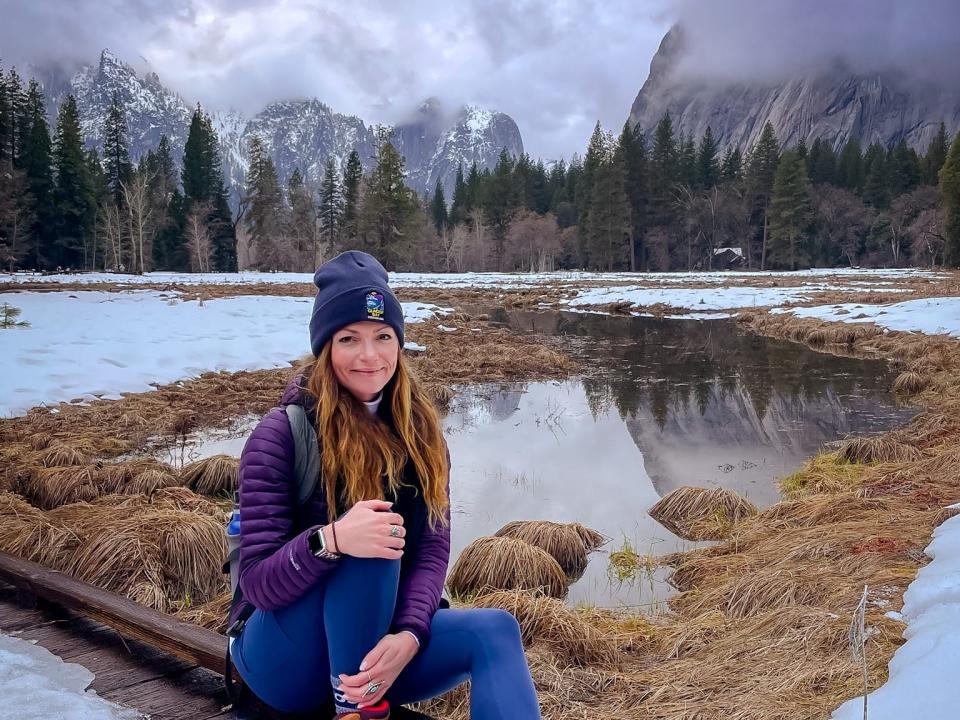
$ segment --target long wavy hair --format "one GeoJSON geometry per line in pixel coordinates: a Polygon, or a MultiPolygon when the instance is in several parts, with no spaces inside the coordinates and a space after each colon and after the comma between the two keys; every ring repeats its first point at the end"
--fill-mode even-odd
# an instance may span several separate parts
{"type": "Polygon", "coordinates": [[[384,498],[384,476],[387,491],[395,496],[403,480],[403,472],[408,461],[412,461],[417,473],[431,526],[445,525],[447,521],[448,461],[438,415],[400,351],[394,375],[384,388],[382,401],[390,404],[393,428],[373,414],[336,380],[331,359],[331,342],[327,342],[318,357],[304,365],[305,391],[315,400],[315,420],[321,451],[322,480],[324,484],[330,521],[359,501],[384,498]]]}

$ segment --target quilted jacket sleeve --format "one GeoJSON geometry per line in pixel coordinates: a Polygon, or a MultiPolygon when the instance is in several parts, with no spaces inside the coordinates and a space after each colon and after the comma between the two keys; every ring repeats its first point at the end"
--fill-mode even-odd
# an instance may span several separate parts
{"type": "MultiPolygon", "coordinates": [[[[438,607],[442,595],[450,554],[449,480],[447,486],[447,498],[446,525],[434,527],[427,525],[420,540],[414,565],[401,581],[391,628],[391,632],[409,631],[417,637],[421,649],[425,648],[429,641],[432,618],[438,607]]],[[[447,453],[448,477],[450,461],[447,453]]]]}
{"type": "Polygon", "coordinates": [[[275,610],[292,604],[336,568],[336,561],[318,559],[309,551],[308,536],[315,526],[294,535],[294,509],[290,491],[293,474],[294,444],[288,420],[282,409],[274,409],[265,416],[253,431],[242,452],[239,473],[241,526],[240,585],[245,599],[261,610],[275,610]]]}

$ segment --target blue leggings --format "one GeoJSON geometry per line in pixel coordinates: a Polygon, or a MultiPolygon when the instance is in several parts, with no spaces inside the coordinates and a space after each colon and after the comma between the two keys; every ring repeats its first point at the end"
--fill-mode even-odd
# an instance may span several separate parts
{"type": "MultiPolygon", "coordinates": [[[[328,583],[320,584],[291,606],[274,611],[255,610],[238,639],[234,642],[231,653],[235,666],[250,689],[267,704],[286,713],[312,710],[332,698],[331,677],[356,674],[363,658],[389,630],[395,606],[400,567],[400,561],[343,557],[328,583]]],[[[535,689],[524,657],[518,624],[510,613],[495,609],[439,609],[432,619],[430,643],[405,667],[385,696],[393,706],[432,699],[470,679],[471,683],[471,720],[527,720],[541,718],[535,689]]]]}

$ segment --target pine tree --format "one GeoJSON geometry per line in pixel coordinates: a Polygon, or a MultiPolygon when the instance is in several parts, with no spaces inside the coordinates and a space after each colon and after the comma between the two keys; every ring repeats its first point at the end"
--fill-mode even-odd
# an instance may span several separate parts
{"type": "Polygon", "coordinates": [[[419,206],[416,194],[404,182],[404,160],[390,141],[388,132],[381,128],[378,132],[377,163],[367,180],[363,203],[360,227],[367,248],[389,268],[393,268],[411,256],[419,206]]]}
{"type": "Polygon", "coordinates": [[[153,244],[153,264],[156,269],[186,270],[188,266],[188,257],[181,216],[183,200],[168,138],[164,133],[160,138],[156,152],[148,154],[149,176],[151,180],[150,191],[156,233],[153,244]]]}
{"type": "Polygon", "coordinates": [[[673,192],[675,184],[679,181],[678,155],[670,113],[665,113],[659,122],[655,131],[654,141],[650,156],[650,226],[666,226],[672,223],[675,216],[675,206],[673,192]]]}
{"type": "Polygon", "coordinates": [[[274,271],[288,268],[290,259],[284,246],[283,227],[283,199],[274,163],[266,151],[259,136],[252,136],[248,153],[249,161],[244,200],[248,207],[245,220],[255,258],[257,269],[274,271]]]}
{"type": "Polygon", "coordinates": [[[832,184],[836,182],[837,164],[837,159],[831,145],[818,137],[814,142],[807,157],[807,171],[812,184],[832,184]]]}
{"type": "Polygon", "coordinates": [[[860,192],[863,186],[865,175],[865,170],[859,138],[851,137],[844,146],[837,164],[836,181],[839,186],[855,192],[860,192]]]}
{"type": "Polygon", "coordinates": [[[944,226],[946,238],[944,250],[944,265],[948,267],[960,267],[960,133],[958,133],[952,142],[945,161],[938,174],[940,195],[944,214],[944,226]]]}
{"type": "MultiPolygon", "coordinates": [[[[290,207],[290,228],[288,233],[291,237],[296,261],[296,271],[313,271],[321,261],[322,255],[319,246],[319,236],[317,224],[317,211],[312,192],[306,185],[299,168],[295,168],[288,182],[287,190],[290,207]]],[[[333,174],[333,184],[334,205],[337,211],[335,220],[336,222],[335,235],[339,235],[342,209],[340,194],[340,184],[334,164],[330,169],[333,174]]],[[[324,186],[328,184],[325,177],[324,186]]]]}
{"type": "Polygon", "coordinates": [[[9,171],[12,167],[13,154],[12,147],[12,138],[14,126],[13,110],[11,106],[6,75],[0,66],[0,171],[9,171]]]}
{"type": "Polygon", "coordinates": [[[678,162],[680,183],[691,188],[696,186],[698,178],[697,155],[696,146],[691,133],[680,143],[678,162]]]}
{"type": "Polygon", "coordinates": [[[54,264],[66,267],[87,267],[84,255],[93,226],[95,207],[93,193],[89,180],[86,158],[83,146],[78,112],[74,96],[69,94],[59,110],[54,140],[53,158],[56,175],[55,201],[57,220],[57,233],[54,250],[54,264]]]}
{"type": "Polygon", "coordinates": [[[237,269],[236,238],[232,215],[228,202],[228,195],[224,182],[218,140],[210,119],[198,106],[192,118],[185,147],[181,174],[184,198],[184,217],[194,217],[193,204],[203,205],[206,212],[204,216],[207,226],[204,236],[209,238],[211,258],[210,270],[234,273],[237,269]]]}
{"type": "Polygon", "coordinates": [[[34,222],[30,232],[30,248],[26,256],[26,265],[34,267],[53,267],[55,251],[53,245],[56,232],[56,209],[53,198],[52,147],[45,109],[43,92],[36,80],[31,80],[28,87],[21,124],[23,130],[19,158],[24,174],[26,188],[33,208],[34,222]]]}
{"type": "MultiPolygon", "coordinates": [[[[21,110],[15,108],[15,92],[10,86],[14,83],[0,70],[0,266],[12,271],[20,264],[27,250],[25,243],[28,231],[34,223],[31,198],[27,192],[23,172],[15,166],[15,152],[16,120],[21,110]]],[[[10,70],[10,77],[16,78],[15,70],[10,70]]]]}
{"type": "MultiPolygon", "coordinates": [[[[761,251],[760,268],[765,270],[768,245],[770,217],[769,212],[774,189],[774,185],[780,154],[778,142],[771,123],[766,122],[757,143],[750,154],[746,172],[747,190],[751,203],[754,217],[761,228],[761,251]]],[[[752,265],[753,253],[748,251],[748,266],[752,265]]]]}
{"type": "Polygon", "coordinates": [[[603,157],[595,175],[589,214],[588,237],[588,255],[591,266],[609,271],[622,268],[630,259],[630,250],[629,246],[631,210],[626,191],[627,177],[622,148],[615,148],[612,137],[606,137],[603,157]]]}
{"type": "Polygon", "coordinates": [[[700,143],[697,156],[697,168],[698,174],[697,183],[701,188],[709,189],[718,183],[720,179],[720,168],[717,156],[718,148],[710,126],[708,126],[705,131],[700,143]]]}
{"type": "Polygon", "coordinates": [[[769,258],[771,265],[793,270],[808,262],[808,254],[803,239],[811,218],[810,202],[805,160],[799,156],[794,149],[783,153],[777,166],[770,209],[770,235],[769,258]]]}
{"type": "Polygon", "coordinates": [[[743,159],[739,148],[728,146],[723,158],[721,165],[721,179],[725,182],[735,182],[741,179],[743,159]]]}
{"type": "Polygon", "coordinates": [[[15,168],[22,168],[20,161],[22,143],[29,128],[29,124],[26,118],[26,97],[21,80],[15,68],[11,68],[6,79],[6,99],[9,109],[9,123],[7,131],[8,135],[5,142],[6,148],[5,155],[15,168]]]}
{"type": "Polygon", "coordinates": [[[449,214],[449,225],[454,226],[465,223],[467,219],[467,197],[468,193],[463,171],[463,166],[460,162],[457,172],[454,187],[453,198],[449,214]]]}
{"type": "Polygon", "coordinates": [[[937,185],[939,171],[945,162],[950,145],[949,139],[946,130],[945,125],[942,121],[939,126],[938,131],[931,142],[923,159],[923,182],[932,185],[937,185]]]}
{"type": "Polygon", "coordinates": [[[104,159],[108,184],[115,203],[118,208],[122,206],[123,200],[122,184],[128,182],[132,171],[128,149],[127,128],[123,106],[120,102],[118,94],[115,90],[113,94],[104,129],[104,159]]]}
{"type": "Polygon", "coordinates": [[[432,220],[436,231],[438,235],[443,235],[448,226],[449,220],[442,182],[439,178],[436,183],[434,195],[430,206],[432,220]]]}
{"type": "Polygon", "coordinates": [[[578,247],[581,265],[586,266],[589,261],[589,242],[590,212],[596,175],[606,153],[604,133],[598,120],[591,136],[577,184],[575,202],[577,212],[578,234],[578,247]]]}
{"type": "Polygon", "coordinates": [[[864,165],[866,169],[866,174],[863,186],[862,196],[865,203],[870,206],[879,209],[888,207],[890,198],[888,183],[887,164],[883,147],[878,143],[874,143],[868,149],[864,156],[864,165]]]}
{"type": "Polygon", "coordinates": [[[501,152],[491,177],[483,206],[485,216],[492,232],[495,264],[498,270],[503,270],[506,253],[506,240],[511,220],[519,203],[515,186],[512,180],[515,163],[514,159],[504,147],[501,152]]]}
{"type": "Polygon", "coordinates": [[[918,186],[921,181],[921,163],[916,151],[909,147],[904,139],[901,139],[890,153],[890,157],[888,173],[889,181],[889,190],[891,198],[910,192],[918,186]]]}
{"type": "Polygon", "coordinates": [[[549,184],[549,180],[545,165],[542,160],[538,159],[538,161],[533,165],[531,173],[533,209],[538,214],[542,215],[548,212],[552,198],[552,193],[549,184]]]}
{"type": "Polygon", "coordinates": [[[343,200],[342,237],[347,241],[351,241],[357,236],[358,228],[360,190],[363,173],[360,157],[356,150],[352,150],[348,157],[344,171],[343,184],[343,200]]]}
{"type": "Polygon", "coordinates": [[[344,213],[344,199],[334,159],[332,157],[327,160],[320,192],[319,214],[321,238],[331,250],[339,246],[341,231],[341,223],[344,213]]]}
{"type": "Polygon", "coordinates": [[[625,171],[625,190],[630,209],[629,250],[629,265],[632,272],[644,264],[643,240],[646,232],[647,208],[647,184],[648,162],[646,144],[644,133],[637,127],[631,128],[629,121],[624,125],[618,140],[618,152],[625,171]]]}
{"type": "Polygon", "coordinates": [[[474,208],[478,208],[484,203],[484,190],[482,186],[482,178],[476,160],[472,164],[466,180],[467,194],[467,202],[465,208],[469,215],[474,208]]]}

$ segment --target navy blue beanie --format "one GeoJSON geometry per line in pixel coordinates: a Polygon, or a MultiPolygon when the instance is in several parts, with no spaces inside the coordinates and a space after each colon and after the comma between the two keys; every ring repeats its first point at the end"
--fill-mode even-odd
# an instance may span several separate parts
{"type": "Polygon", "coordinates": [[[369,320],[383,322],[390,325],[396,332],[401,349],[404,343],[404,324],[402,306],[388,286],[388,276],[384,267],[371,255],[358,251],[347,251],[328,261],[318,268],[314,276],[314,283],[318,289],[309,326],[311,347],[314,356],[319,356],[323,347],[339,329],[355,322],[369,320]]]}

